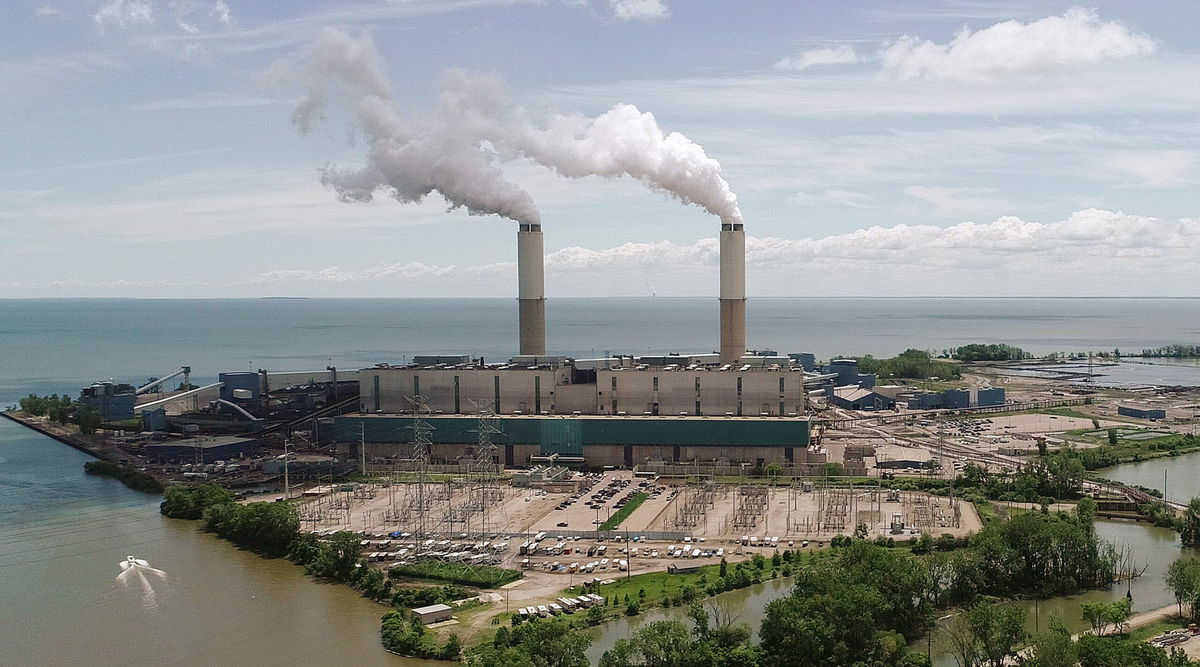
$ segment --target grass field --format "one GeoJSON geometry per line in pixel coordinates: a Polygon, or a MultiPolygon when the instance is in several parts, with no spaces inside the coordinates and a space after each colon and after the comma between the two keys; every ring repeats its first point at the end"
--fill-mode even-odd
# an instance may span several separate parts
{"type": "Polygon", "coordinates": [[[1171,630],[1187,626],[1187,621],[1177,615],[1175,615],[1136,629],[1129,632],[1129,638],[1136,641],[1143,641],[1169,630],[1171,630]]]}
{"type": "Polygon", "coordinates": [[[620,509],[599,526],[599,530],[614,530],[651,496],[645,492],[637,493],[620,509]]]}
{"type": "MultiPolygon", "coordinates": [[[[611,600],[623,601],[626,595],[631,601],[639,599],[641,590],[646,592],[642,600],[646,606],[658,606],[667,598],[681,599],[684,587],[691,587],[698,600],[707,597],[705,587],[720,577],[720,564],[714,564],[677,574],[659,571],[625,577],[616,578],[613,583],[601,585],[597,593],[611,600]]],[[[830,548],[816,551],[800,552],[792,563],[793,567],[830,558],[833,554],[830,548]]],[[[753,576],[758,576],[763,582],[772,578],[771,558],[767,557],[764,569],[749,569],[753,576]]],[[[577,586],[567,589],[568,594],[579,594],[583,589],[577,586]]],[[[750,561],[745,561],[742,567],[751,568],[750,561]]],[[[736,565],[729,563],[728,567],[731,572],[736,565]]]]}
{"type": "Polygon", "coordinates": [[[483,588],[492,588],[522,578],[520,571],[479,565],[467,566],[457,563],[445,563],[434,561],[421,561],[406,565],[393,565],[390,569],[407,578],[447,582],[483,588]]]}

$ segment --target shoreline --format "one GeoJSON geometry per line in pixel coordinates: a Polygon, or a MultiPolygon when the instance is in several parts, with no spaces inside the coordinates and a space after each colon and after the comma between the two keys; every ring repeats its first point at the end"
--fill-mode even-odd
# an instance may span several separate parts
{"type": "Polygon", "coordinates": [[[105,454],[102,449],[66,433],[60,433],[24,417],[19,417],[11,412],[0,412],[0,416],[34,431],[58,441],[77,450],[89,455],[98,460],[105,461],[112,461],[111,457],[105,454]]]}

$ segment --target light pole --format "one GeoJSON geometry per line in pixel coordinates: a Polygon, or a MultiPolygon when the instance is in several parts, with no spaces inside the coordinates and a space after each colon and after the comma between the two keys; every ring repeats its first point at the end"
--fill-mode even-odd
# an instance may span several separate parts
{"type": "Polygon", "coordinates": [[[290,489],[289,478],[289,465],[288,448],[291,444],[287,439],[284,442],[284,501],[289,500],[289,493],[290,489]]]}

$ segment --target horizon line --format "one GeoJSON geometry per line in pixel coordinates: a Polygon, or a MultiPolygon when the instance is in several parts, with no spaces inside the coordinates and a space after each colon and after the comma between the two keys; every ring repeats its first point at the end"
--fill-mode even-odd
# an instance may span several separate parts
{"type": "MultiPolygon", "coordinates": [[[[0,296],[0,301],[73,300],[125,300],[129,301],[186,300],[192,301],[241,300],[420,300],[517,300],[516,296],[297,296],[262,295],[258,296],[0,296]]],[[[902,300],[934,299],[949,300],[1017,300],[1021,299],[1072,300],[1198,300],[1200,296],[1131,295],[868,295],[763,295],[759,296],[748,296],[747,300],[772,299],[857,299],[902,300]]],[[[576,299],[719,299],[714,295],[613,295],[593,296],[565,295],[546,298],[547,300],[576,299]]]]}

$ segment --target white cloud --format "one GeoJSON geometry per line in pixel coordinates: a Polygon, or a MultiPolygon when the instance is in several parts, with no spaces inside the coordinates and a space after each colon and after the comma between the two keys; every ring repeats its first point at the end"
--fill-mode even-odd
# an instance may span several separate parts
{"type": "Polygon", "coordinates": [[[111,24],[123,27],[135,24],[146,24],[153,23],[153,8],[150,0],[112,0],[95,14],[94,19],[101,27],[111,24]]]}
{"type": "Polygon", "coordinates": [[[609,0],[610,6],[618,19],[627,21],[634,20],[655,20],[667,17],[669,13],[667,6],[660,0],[609,0]]]}
{"type": "Polygon", "coordinates": [[[189,34],[198,34],[200,31],[200,29],[194,25],[190,24],[186,22],[181,19],[177,19],[176,22],[179,28],[183,31],[189,34]]]}
{"type": "Polygon", "coordinates": [[[981,213],[994,214],[1001,210],[1014,208],[1014,204],[1001,199],[988,196],[992,191],[984,188],[953,188],[949,187],[912,185],[904,188],[904,193],[909,196],[933,207],[937,213],[954,216],[981,213]]]}
{"type": "Polygon", "coordinates": [[[227,26],[232,24],[233,20],[230,9],[224,0],[217,0],[212,9],[212,13],[220,23],[227,26]]]}
{"type": "Polygon", "coordinates": [[[547,91],[556,104],[603,104],[615,99],[630,99],[658,114],[716,112],[729,114],[751,112],[782,118],[824,115],[838,118],[893,115],[913,116],[922,114],[944,119],[950,114],[970,114],[991,118],[1003,114],[1041,114],[1056,117],[1093,113],[1164,114],[1193,114],[1200,101],[1200,57],[1176,56],[1108,62],[1104,67],[1079,68],[1056,78],[1016,77],[987,84],[965,85],[957,80],[928,78],[917,81],[904,81],[855,68],[833,71],[812,78],[779,73],[739,76],[632,80],[560,87],[547,91]]]}
{"type": "Polygon", "coordinates": [[[973,32],[965,28],[945,45],[913,36],[904,36],[884,49],[880,55],[884,73],[891,78],[906,80],[922,78],[968,81],[979,81],[1016,75],[1045,73],[1105,61],[1143,57],[1155,52],[1155,42],[1147,36],[1133,32],[1119,22],[1101,22],[1095,11],[1076,7],[1059,16],[1053,16],[1028,23],[1010,20],[973,32]]]}
{"type": "Polygon", "coordinates": [[[1098,166],[1100,175],[1117,179],[1136,186],[1148,188],[1168,188],[1197,183],[1199,159],[1196,152],[1181,150],[1167,150],[1133,151],[1111,151],[1100,158],[1098,166]]]}
{"type": "Polygon", "coordinates": [[[798,55],[781,59],[774,64],[774,69],[781,70],[802,71],[817,65],[849,64],[861,62],[861,58],[851,46],[844,44],[833,47],[819,48],[805,51],[798,55]]]}
{"type": "MultiPolygon", "coordinates": [[[[927,225],[876,226],[818,238],[747,238],[747,263],[752,293],[793,295],[797,286],[816,293],[842,294],[868,292],[878,284],[874,277],[891,276],[889,295],[968,293],[978,295],[1032,294],[1093,294],[1128,295],[1161,293],[1164,278],[1185,278],[1200,256],[1200,248],[1193,241],[1200,232],[1200,218],[1169,220],[1087,208],[1057,222],[1037,223],[1006,215],[986,224],[964,222],[946,227],[927,225]],[[930,283],[909,282],[905,277],[937,278],[930,283]],[[803,285],[791,285],[788,281],[803,280],[803,285]],[[992,279],[979,279],[986,272],[992,279]]],[[[720,243],[714,238],[701,238],[692,243],[656,242],[627,243],[601,250],[574,246],[547,253],[545,260],[550,285],[590,285],[604,283],[606,292],[642,293],[647,277],[676,294],[701,294],[715,285],[720,243]]],[[[466,284],[477,283],[480,275],[509,280],[516,272],[511,262],[473,266],[433,265],[410,261],[353,270],[330,267],[314,270],[277,269],[254,277],[252,283],[369,283],[432,280],[449,284],[466,275],[466,284]]]]}

